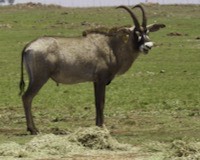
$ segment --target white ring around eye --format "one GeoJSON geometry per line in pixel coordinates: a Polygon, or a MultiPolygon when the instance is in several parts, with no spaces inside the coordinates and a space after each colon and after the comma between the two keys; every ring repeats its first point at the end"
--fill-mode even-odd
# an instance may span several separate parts
{"type": "Polygon", "coordinates": [[[138,36],[138,43],[142,38],[142,36],[138,36]]]}

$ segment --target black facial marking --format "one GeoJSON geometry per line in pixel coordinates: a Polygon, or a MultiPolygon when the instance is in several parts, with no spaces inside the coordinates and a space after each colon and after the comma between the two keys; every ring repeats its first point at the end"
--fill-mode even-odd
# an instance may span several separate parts
{"type": "Polygon", "coordinates": [[[133,35],[134,33],[134,43],[137,45],[135,45],[137,49],[139,49],[141,45],[145,44],[145,42],[149,42],[149,37],[148,36],[149,30],[147,29],[143,29],[143,28],[140,30],[134,30],[133,35]]]}
{"type": "Polygon", "coordinates": [[[144,45],[144,40],[143,33],[140,31],[136,30],[135,29],[133,33],[134,35],[134,43],[137,45],[135,45],[138,50],[139,48],[143,43],[144,45]]]}

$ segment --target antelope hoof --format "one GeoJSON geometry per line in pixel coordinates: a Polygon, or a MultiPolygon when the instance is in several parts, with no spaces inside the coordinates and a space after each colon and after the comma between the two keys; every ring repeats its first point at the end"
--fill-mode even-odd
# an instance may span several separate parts
{"type": "Polygon", "coordinates": [[[28,128],[27,131],[30,131],[31,135],[36,135],[40,132],[35,128],[30,128],[32,129],[28,128]]]}
{"type": "Polygon", "coordinates": [[[96,123],[96,127],[97,125],[98,127],[103,128],[103,123],[96,123]]]}

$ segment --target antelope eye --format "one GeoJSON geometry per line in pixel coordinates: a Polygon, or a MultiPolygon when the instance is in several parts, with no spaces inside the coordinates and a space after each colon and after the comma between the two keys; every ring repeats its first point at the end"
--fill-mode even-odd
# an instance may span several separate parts
{"type": "Polygon", "coordinates": [[[142,38],[142,34],[138,31],[135,32],[138,38],[138,43],[142,38]]]}
{"type": "Polygon", "coordinates": [[[143,36],[138,36],[138,42],[141,41],[142,37],[143,36]]]}
{"type": "Polygon", "coordinates": [[[135,32],[138,37],[142,35],[141,34],[139,31],[137,31],[135,32]]]}

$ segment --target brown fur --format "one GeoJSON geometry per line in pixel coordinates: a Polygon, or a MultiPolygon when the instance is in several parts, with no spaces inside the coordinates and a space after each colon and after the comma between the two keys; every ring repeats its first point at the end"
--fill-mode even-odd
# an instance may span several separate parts
{"type": "Polygon", "coordinates": [[[117,35],[120,30],[125,30],[125,28],[130,28],[131,26],[129,25],[125,25],[127,26],[119,26],[110,28],[104,27],[99,27],[86,30],[82,32],[82,36],[86,37],[88,34],[101,34],[107,36],[113,36],[117,35]]]}

